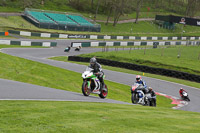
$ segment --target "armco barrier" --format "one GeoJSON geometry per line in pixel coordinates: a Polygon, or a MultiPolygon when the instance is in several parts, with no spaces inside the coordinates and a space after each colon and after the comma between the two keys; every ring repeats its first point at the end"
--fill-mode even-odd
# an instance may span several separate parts
{"type": "Polygon", "coordinates": [[[165,45],[200,45],[200,41],[166,41],[168,42],[164,41],[156,41],[158,42],[152,41],[142,41],[126,42],[112,42],[108,41],[110,42],[73,42],[71,43],[71,47],[79,47],[77,46],[86,47],[102,46],[150,46],[165,45]]]}
{"type": "Polygon", "coordinates": [[[129,40],[156,40],[154,41],[159,40],[200,40],[200,37],[145,37],[129,36],[115,36],[99,35],[84,35],[66,34],[50,33],[43,33],[35,32],[25,31],[21,31],[9,30],[9,33],[21,35],[26,36],[36,36],[43,37],[47,37],[51,38],[49,37],[66,38],[78,38],[95,39],[101,39],[108,40],[112,39],[119,40],[126,40],[124,39],[129,40]],[[46,36],[42,36],[42,34],[46,34],[46,36]]]}
{"type": "MultiPolygon", "coordinates": [[[[182,72],[171,70],[160,68],[156,68],[147,66],[139,65],[128,63],[121,62],[108,60],[104,59],[97,59],[99,63],[110,66],[124,68],[128,69],[133,70],[144,72],[155,74],[162,75],[170,77],[172,77],[187,80],[196,82],[200,83],[200,75],[196,75],[183,72],[182,72]]],[[[73,56],[69,56],[68,59],[70,61],[87,62],[89,62],[90,58],[85,57],[73,56]]]]}
{"type": "Polygon", "coordinates": [[[40,46],[49,47],[53,47],[57,46],[57,42],[38,42],[24,41],[20,41],[6,40],[0,40],[0,44],[12,45],[27,46],[40,46]]]}

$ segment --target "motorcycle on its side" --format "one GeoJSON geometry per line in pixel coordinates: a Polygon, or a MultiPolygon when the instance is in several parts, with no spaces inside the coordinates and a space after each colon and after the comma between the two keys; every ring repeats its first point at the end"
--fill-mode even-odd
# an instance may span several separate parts
{"type": "Polygon", "coordinates": [[[107,89],[106,83],[103,87],[100,81],[96,75],[95,73],[94,75],[93,69],[88,67],[87,67],[85,72],[82,73],[83,82],[82,87],[82,92],[84,96],[88,96],[92,93],[94,94],[98,94],[100,98],[104,98],[103,99],[107,97],[108,91],[108,87],[107,89]]]}

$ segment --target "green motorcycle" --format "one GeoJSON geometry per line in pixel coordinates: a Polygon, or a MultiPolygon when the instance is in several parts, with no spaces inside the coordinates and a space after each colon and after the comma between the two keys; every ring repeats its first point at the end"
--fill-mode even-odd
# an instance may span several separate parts
{"type": "Polygon", "coordinates": [[[108,89],[106,85],[102,86],[102,83],[101,85],[100,81],[96,75],[98,75],[93,73],[93,69],[92,69],[88,67],[87,67],[85,72],[83,73],[82,74],[83,81],[82,88],[82,92],[84,96],[88,96],[92,93],[94,94],[98,94],[100,98],[106,98],[106,97],[108,93],[108,89]]]}

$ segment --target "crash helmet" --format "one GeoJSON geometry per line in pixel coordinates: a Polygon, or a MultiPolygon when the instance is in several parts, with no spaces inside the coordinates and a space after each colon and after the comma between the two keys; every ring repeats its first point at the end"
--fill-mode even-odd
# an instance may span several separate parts
{"type": "Polygon", "coordinates": [[[148,87],[148,90],[151,91],[152,91],[152,87],[148,87]]]}
{"type": "Polygon", "coordinates": [[[95,65],[97,61],[96,58],[95,59],[94,57],[90,59],[90,65],[93,66],[95,65]]]}
{"type": "Polygon", "coordinates": [[[136,81],[141,81],[142,79],[140,75],[136,75],[136,81]]]}
{"type": "Polygon", "coordinates": [[[183,88],[180,88],[180,91],[183,91],[183,88]]]}

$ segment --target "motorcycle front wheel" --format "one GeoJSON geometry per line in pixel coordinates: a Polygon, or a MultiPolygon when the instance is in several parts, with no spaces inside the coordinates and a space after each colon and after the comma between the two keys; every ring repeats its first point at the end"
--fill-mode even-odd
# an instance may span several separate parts
{"type": "Polygon", "coordinates": [[[89,96],[90,94],[90,89],[89,91],[87,82],[83,82],[82,87],[82,92],[84,96],[89,96]]]}
{"type": "Polygon", "coordinates": [[[136,93],[132,93],[131,99],[133,104],[137,104],[139,99],[137,94],[136,93]]]}
{"type": "Polygon", "coordinates": [[[189,101],[190,101],[189,97],[187,97],[186,100],[189,101]]]}

